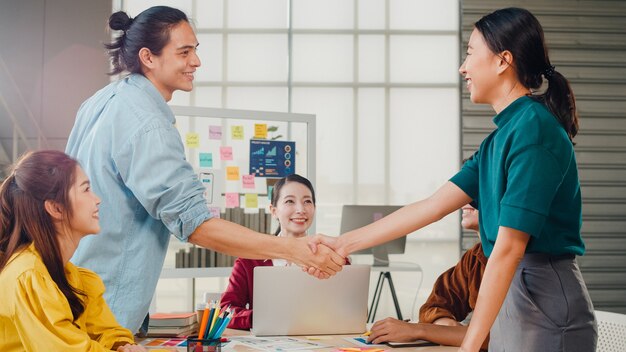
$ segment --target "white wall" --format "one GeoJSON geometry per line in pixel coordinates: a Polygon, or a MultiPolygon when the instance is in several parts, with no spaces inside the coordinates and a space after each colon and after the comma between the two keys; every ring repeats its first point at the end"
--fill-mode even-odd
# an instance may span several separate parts
{"type": "MultiPolygon", "coordinates": [[[[56,149],[64,149],[77,109],[84,100],[110,81],[107,75],[108,61],[102,45],[107,39],[106,24],[111,11],[111,0],[92,1],[70,0],[21,0],[0,2],[0,57],[5,63],[7,70],[0,64],[0,91],[28,137],[34,139],[33,147],[37,147],[37,124],[49,142],[41,146],[56,149]]],[[[12,127],[5,108],[0,105],[0,143],[11,153],[12,127]]]]}

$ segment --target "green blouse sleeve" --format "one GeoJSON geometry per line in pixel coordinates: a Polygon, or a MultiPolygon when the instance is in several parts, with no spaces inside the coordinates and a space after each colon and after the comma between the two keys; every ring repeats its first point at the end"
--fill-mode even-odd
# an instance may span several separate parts
{"type": "Polygon", "coordinates": [[[479,186],[479,171],[478,167],[479,155],[478,150],[475,154],[466,161],[460,171],[449,180],[460,188],[471,198],[476,202],[478,202],[479,186]]]}
{"type": "Polygon", "coordinates": [[[525,232],[534,237],[539,237],[551,207],[552,203],[564,176],[557,160],[546,148],[540,145],[529,145],[515,153],[509,154],[507,173],[506,190],[501,202],[499,225],[525,232]]]}

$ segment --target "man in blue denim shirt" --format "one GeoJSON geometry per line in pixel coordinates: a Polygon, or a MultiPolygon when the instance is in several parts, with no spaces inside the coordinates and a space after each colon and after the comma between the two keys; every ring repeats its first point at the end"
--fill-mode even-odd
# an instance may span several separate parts
{"type": "Polygon", "coordinates": [[[127,71],[130,75],[103,88],[81,105],[65,151],[77,159],[90,177],[94,191],[103,198],[100,208],[101,234],[84,238],[71,261],[78,265],[94,270],[102,277],[107,289],[104,297],[122,326],[136,332],[146,316],[160,274],[171,234],[179,239],[233,255],[252,259],[281,258],[324,271],[326,277],[340,270],[344,259],[326,247],[311,248],[304,239],[279,238],[260,234],[221,219],[211,219],[203,195],[204,188],[184,156],[184,147],[175,125],[175,118],[167,103],[175,90],[190,91],[193,87],[193,74],[201,62],[196,54],[197,40],[185,14],[169,7],[158,6],[148,9],[132,20],[124,11],[113,14],[109,20],[110,28],[124,32],[108,47],[111,56],[115,74],[127,71]]]}

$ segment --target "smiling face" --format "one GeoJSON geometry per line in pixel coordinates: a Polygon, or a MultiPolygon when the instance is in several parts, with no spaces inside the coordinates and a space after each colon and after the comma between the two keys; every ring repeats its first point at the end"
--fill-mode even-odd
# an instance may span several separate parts
{"type": "Polygon", "coordinates": [[[71,232],[76,237],[81,238],[89,234],[94,234],[100,232],[99,217],[99,213],[98,209],[101,200],[96,194],[92,192],[89,180],[81,168],[77,166],[75,180],[69,191],[69,199],[72,210],[69,225],[71,232]]]}
{"type": "Polygon", "coordinates": [[[194,73],[201,63],[196,51],[198,45],[198,41],[192,28],[187,21],[182,21],[171,28],[169,41],[163,48],[160,55],[154,55],[150,53],[140,53],[140,55],[149,55],[141,58],[144,63],[144,75],[154,84],[166,101],[170,100],[174,91],[178,90],[191,91],[193,87],[194,73]]]}
{"type": "Polygon", "coordinates": [[[287,182],[281,187],[279,196],[275,206],[270,206],[271,214],[279,221],[281,228],[281,234],[285,236],[291,236],[298,237],[306,235],[306,232],[311,225],[315,214],[315,207],[311,192],[308,187],[301,183],[297,182],[287,182]]]}
{"type": "Polygon", "coordinates": [[[493,104],[496,99],[498,92],[497,88],[499,84],[498,65],[499,57],[492,52],[487,45],[482,34],[476,29],[474,29],[468,42],[467,55],[465,60],[459,69],[459,71],[466,81],[467,88],[470,93],[470,98],[473,103],[493,104]]]}
{"type": "Polygon", "coordinates": [[[479,230],[479,225],[478,212],[475,208],[468,204],[461,208],[462,210],[462,216],[461,225],[464,229],[471,230],[478,232],[479,230]]]}

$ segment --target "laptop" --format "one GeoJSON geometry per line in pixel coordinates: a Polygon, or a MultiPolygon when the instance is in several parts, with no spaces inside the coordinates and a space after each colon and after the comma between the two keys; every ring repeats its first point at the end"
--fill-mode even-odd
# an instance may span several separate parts
{"type": "Polygon", "coordinates": [[[321,280],[309,275],[296,266],[258,267],[254,268],[253,311],[252,333],[257,336],[311,335],[350,334],[362,333],[366,330],[370,269],[369,265],[347,265],[338,273],[329,279],[321,280]]]}
{"type": "MultiPolygon", "coordinates": [[[[367,225],[376,221],[394,212],[402,207],[393,205],[343,205],[342,212],[340,232],[342,234],[367,225]]],[[[401,237],[374,247],[352,253],[353,254],[374,254],[374,266],[389,266],[389,259],[388,254],[401,254],[405,252],[406,236],[401,237]]]]}

